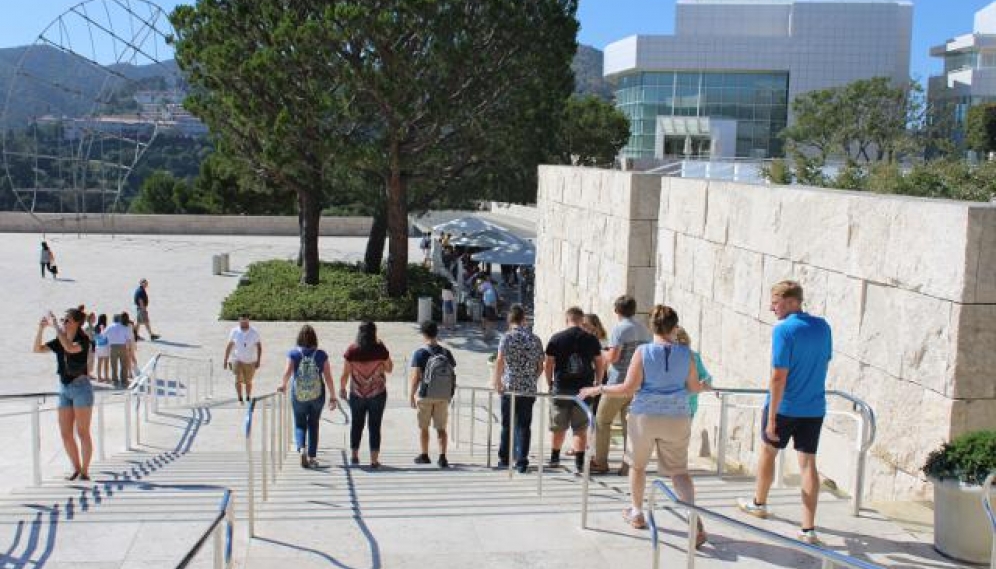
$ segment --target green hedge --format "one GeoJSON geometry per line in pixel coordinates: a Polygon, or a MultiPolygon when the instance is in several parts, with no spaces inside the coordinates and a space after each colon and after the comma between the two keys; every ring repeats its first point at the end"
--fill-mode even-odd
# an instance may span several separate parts
{"type": "Polygon", "coordinates": [[[434,307],[445,280],[419,265],[409,265],[409,291],[401,298],[389,298],[386,293],[386,280],[382,274],[365,274],[359,266],[342,263],[322,263],[320,269],[320,284],[313,286],[300,284],[301,269],[293,262],[273,260],[253,263],[234,292],[224,300],[220,319],[233,320],[243,313],[248,314],[251,319],[262,321],[357,321],[365,319],[377,321],[415,321],[417,314],[417,297],[430,295],[434,300],[434,307]]]}

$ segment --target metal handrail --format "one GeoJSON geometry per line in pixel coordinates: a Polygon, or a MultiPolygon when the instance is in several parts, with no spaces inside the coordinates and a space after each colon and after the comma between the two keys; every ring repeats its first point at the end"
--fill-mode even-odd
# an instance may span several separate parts
{"type": "Polygon", "coordinates": [[[214,560],[213,565],[215,569],[228,568],[232,566],[233,539],[234,533],[234,506],[233,493],[231,489],[226,489],[219,505],[219,510],[209,527],[198,539],[177,565],[175,569],[186,569],[207,542],[209,538],[214,537],[214,560]],[[226,522],[222,528],[221,524],[222,520],[226,522]]]}
{"type": "Polygon", "coordinates": [[[653,552],[652,568],[658,569],[660,565],[660,555],[659,532],[655,514],[657,492],[662,493],[671,503],[688,510],[688,550],[687,567],[690,569],[695,567],[695,541],[697,536],[699,517],[709,519],[748,533],[788,549],[823,560],[823,567],[848,567],[854,569],[884,569],[880,566],[839,553],[783,536],[729,517],[702,507],[682,501],[661,479],[655,479],[651,485],[649,499],[649,522],[653,552]]]}
{"type": "Polygon", "coordinates": [[[247,531],[250,538],[255,536],[256,495],[255,486],[256,473],[253,452],[253,420],[257,406],[261,407],[262,435],[260,439],[261,465],[260,463],[261,495],[263,501],[268,500],[269,479],[276,479],[278,469],[282,469],[288,440],[293,438],[287,433],[290,414],[287,409],[289,403],[285,392],[278,390],[271,393],[250,398],[245,414],[244,429],[247,464],[247,531]],[[267,418],[274,414],[273,421],[267,418]]]}
{"type": "Polygon", "coordinates": [[[996,569],[996,514],[992,502],[991,497],[993,490],[994,482],[996,482],[996,471],[990,473],[983,483],[982,488],[982,504],[990,523],[993,538],[990,565],[990,569],[996,569]]]}
{"type": "MultiPolygon", "coordinates": [[[[858,426],[855,450],[856,456],[851,505],[852,515],[859,516],[862,506],[867,455],[877,436],[877,423],[874,411],[868,403],[849,393],[836,390],[827,390],[826,397],[838,397],[851,403],[858,415],[847,412],[841,412],[856,419],[858,426]]],[[[717,475],[722,476],[725,468],[726,436],[728,429],[728,410],[730,406],[728,395],[767,395],[769,390],[758,388],[732,388],[714,387],[713,391],[720,397],[720,415],[719,432],[717,438],[717,475]]],[[[782,479],[784,453],[779,453],[776,472],[776,483],[780,484],[782,479]]]]}
{"type": "MultiPolygon", "coordinates": [[[[510,407],[508,475],[512,478],[514,471],[511,456],[514,452],[515,428],[515,398],[520,396],[533,397],[543,401],[571,401],[578,405],[588,418],[588,428],[581,482],[581,529],[587,529],[590,476],[590,459],[596,435],[596,426],[590,406],[577,395],[558,395],[542,392],[531,393],[507,390],[500,391],[485,387],[457,386],[456,391],[451,403],[456,408],[456,427],[451,434],[459,446],[460,404],[462,392],[471,392],[471,453],[474,447],[474,429],[476,405],[476,392],[488,393],[488,412],[489,418],[487,440],[487,467],[491,466],[493,443],[492,439],[493,415],[493,395],[507,395],[511,396],[510,407]]],[[[546,409],[541,407],[540,414],[539,458],[537,472],[537,494],[542,496],[544,450],[543,443],[545,433],[546,409]]]]}

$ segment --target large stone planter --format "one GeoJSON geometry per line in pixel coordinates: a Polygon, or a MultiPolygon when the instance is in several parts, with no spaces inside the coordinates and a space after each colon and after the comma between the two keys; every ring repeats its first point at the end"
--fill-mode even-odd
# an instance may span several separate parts
{"type": "MultiPolygon", "coordinates": [[[[956,481],[931,479],[934,490],[934,545],[937,550],[946,556],[962,561],[979,564],[989,564],[992,552],[992,528],[982,506],[982,487],[977,485],[966,485],[956,481]]],[[[996,502],[996,490],[993,497],[996,502]]]]}

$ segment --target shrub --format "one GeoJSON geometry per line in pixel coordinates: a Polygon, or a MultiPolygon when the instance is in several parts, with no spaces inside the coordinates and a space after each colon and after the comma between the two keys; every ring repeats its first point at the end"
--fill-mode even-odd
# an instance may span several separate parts
{"type": "Polygon", "coordinates": [[[965,434],[956,438],[930,454],[922,470],[926,476],[936,479],[951,479],[970,484],[981,484],[990,472],[996,471],[996,431],[978,431],[965,434]]]}
{"type": "Polygon", "coordinates": [[[399,298],[391,298],[386,293],[386,280],[382,274],[366,274],[360,266],[341,263],[321,263],[319,278],[321,284],[314,286],[300,284],[300,268],[291,261],[272,260],[252,264],[236,289],[223,302],[220,319],[233,320],[244,313],[254,320],[265,321],[356,321],[366,319],[377,321],[415,321],[417,314],[417,297],[423,296],[437,297],[445,280],[419,265],[409,265],[409,288],[407,294],[399,298]]]}

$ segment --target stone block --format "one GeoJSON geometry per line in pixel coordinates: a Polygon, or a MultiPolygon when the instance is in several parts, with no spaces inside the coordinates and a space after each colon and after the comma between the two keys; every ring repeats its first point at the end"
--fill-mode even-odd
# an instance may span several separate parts
{"type": "Polygon", "coordinates": [[[825,316],[830,324],[832,329],[835,356],[839,354],[845,354],[851,357],[856,357],[864,302],[864,281],[838,273],[829,273],[827,280],[827,294],[825,316]]]}
{"type": "Polygon", "coordinates": [[[769,374],[770,348],[766,349],[761,326],[756,319],[725,309],[722,313],[722,353],[725,367],[730,382],[752,385],[764,385],[769,374]]]}
{"type": "Polygon", "coordinates": [[[697,241],[688,237],[681,233],[676,233],[674,261],[674,268],[675,286],[691,290],[694,282],[694,256],[693,249],[694,245],[697,241]]]}
{"type": "Polygon", "coordinates": [[[578,248],[570,242],[566,241],[561,243],[560,268],[560,273],[565,282],[573,285],[577,285],[578,259],[578,248]]]}
{"type": "Polygon", "coordinates": [[[761,284],[758,312],[761,321],[767,324],[774,324],[777,320],[770,310],[770,290],[773,285],[780,281],[793,278],[793,263],[789,260],[768,256],[764,256],[763,261],[763,280],[761,284]]]}
{"type": "Polygon", "coordinates": [[[694,338],[698,336],[700,331],[700,327],[702,303],[702,299],[698,296],[686,290],[676,288],[671,291],[669,297],[664,300],[663,304],[670,306],[677,312],[679,319],[679,325],[683,327],[694,338]]]}
{"type": "Polygon", "coordinates": [[[900,296],[896,294],[899,289],[878,284],[868,283],[865,288],[865,301],[861,317],[861,325],[859,330],[858,357],[863,361],[882,370],[893,377],[900,377],[902,370],[902,350],[897,348],[896,341],[897,327],[902,320],[903,313],[900,296]]]}
{"type": "Polygon", "coordinates": [[[645,312],[653,305],[653,301],[655,289],[654,275],[655,271],[653,267],[630,267],[629,270],[627,293],[634,297],[637,303],[638,308],[645,312]]]}
{"type": "Polygon", "coordinates": [[[667,194],[667,205],[665,209],[662,196],[660,222],[666,227],[692,237],[702,237],[704,233],[706,210],[706,201],[709,181],[704,180],[673,178],[670,182],[667,194]]]}
{"type": "Polygon", "coordinates": [[[634,221],[629,224],[628,247],[628,265],[635,267],[651,267],[654,263],[654,243],[656,239],[654,222],[649,221],[634,221]]]}
{"type": "Polygon", "coordinates": [[[721,306],[716,303],[705,303],[701,306],[700,331],[692,337],[692,345],[696,346],[707,366],[721,384],[726,375],[725,368],[727,360],[723,354],[722,314],[723,310],[721,306]]]}
{"type": "Polygon", "coordinates": [[[996,303],[996,208],[988,205],[978,205],[968,210],[968,248],[966,254],[967,271],[966,276],[966,284],[963,303],[996,303]]]}
{"type": "Polygon", "coordinates": [[[842,271],[846,263],[849,221],[846,205],[849,194],[834,190],[795,188],[779,188],[773,194],[779,200],[778,215],[773,224],[773,236],[776,241],[765,251],[790,258],[795,262],[833,270],[842,271]]]}
{"type": "Polygon", "coordinates": [[[986,429],[991,430],[996,428],[996,399],[976,399],[972,400],[952,400],[952,409],[949,438],[952,438],[968,432],[986,429]]]}
{"type": "Polygon", "coordinates": [[[673,178],[652,174],[633,174],[631,180],[631,187],[628,217],[633,220],[654,221],[658,220],[663,184],[669,184],[673,178]]]}
{"type": "Polygon", "coordinates": [[[804,310],[818,316],[826,316],[829,272],[816,266],[795,262],[793,266],[793,279],[802,285],[804,293],[804,310]]]}
{"type": "MultiPolygon", "coordinates": [[[[952,320],[956,327],[951,339],[955,355],[952,390],[948,393],[951,397],[959,399],[987,399],[996,400],[996,305],[954,305],[952,320]]],[[[996,417],[993,417],[991,427],[996,427],[996,417]]]]}
{"type": "Polygon", "coordinates": [[[692,243],[692,252],[693,272],[692,291],[706,299],[713,299],[717,260],[721,247],[702,239],[694,239],[692,243]]]}
{"type": "Polygon", "coordinates": [[[658,274],[661,276],[666,275],[671,276],[675,276],[676,266],[675,252],[677,235],[674,231],[659,226],[657,232],[657,260],[658,274]]]}
{"type": "Polygon", "coordinates": [[[944,299],[960,302],[965,291],[967,236],[967,209],[964,204],[942,201],[915,200],[906,198],[900,200],[897,209],[897,216],[890,225],[890,238],[887,244],[885,272],[892,275],[902,288],[921,292],[944,299]]]}
{"type": "Polygon", "coordinates": [[[917,385],[905,382],[875,367],[865,366],[862,375],[862,388],[853,393],[869,403],[875,411],[877,420],[877,437],[872,450],[874,455],[899,469],[914,470],[924,454],[923,447],[932,444],[920,438],[931,431],[947,432],[943,417],[949,411],[944,402],[931,399],[930,404],[925,401],[926,390],[917,385]],[[926,407],[931,404],[937,405],[932,410],[926,407]]]}
{"type": "Polygon", "coordinates": [[[721,245],[726,245],[729,238],[730,225],[733,221],[733,206],[736,200],[734,192],[738,189],[737,185],[719,181],[711,181],[707,197],[707,212],[704,231],[704,237],[708,240],[721,245]]]}
{"type": "Polygon", "coordinates": [[[954,390],[954,362],[956,353],[950,337],[954,334],[951,302],[929,296],[898,290],[902,311],[900,321],[892,323],[895,328],[892,343],[892,349],[900,352],[902,356],[901,378],[935,392],[950,397],[954,390]]]}
{"type": "Polygon", "coordinates": [[[741,313],[757,318],[759,317],[760,296],[763,285],[763,257],[759,254],[730,246],[719,248],[716,262],[714,296],[715,301],[727,306],[741,313]]]}

